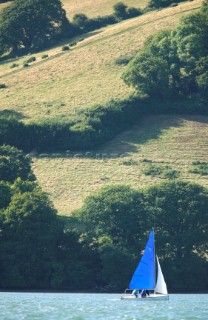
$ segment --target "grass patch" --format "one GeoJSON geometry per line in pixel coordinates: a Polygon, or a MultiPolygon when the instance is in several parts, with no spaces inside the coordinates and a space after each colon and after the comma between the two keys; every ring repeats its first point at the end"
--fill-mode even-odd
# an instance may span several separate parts
{"type": "Polygon", "coordinates": [[[189,172],[190,164],[194,161],[205,162],[208,157],[207,145],[208,137],[208,117],[191,116],[187,117],[173,116],[168,116],[154,116],[145,118],[142,124],[133,128],[121,134],[100,149],[95,152],[100,157],[93,157],[87,151],[83,157],[77,157],[76,153],[72,153],[66,152],[66,155],[59,158],[39,157],[34,158],[33,168],[38,180],[44,191],[48,192],[55,206],[61,214],[68,215],[74,210],[82,206],[84,198],[95,191],[106,185],[114,185],[119,184],[130,185],[135,188],[139,188],[157,184],[169,177],[153,176],[143,174],[143,169],[150,164],[156,164],[162,167],[167,164],[172,170],[180,171],[180,178],[185,181],[196,182],[208,188],[208,181],[207,176],[197,175],[189,172]],[[111,154],[117,154],[117,157],[112,157],[111,154]],[[135,163],[132,165],[121,164],[124,162],[128,164],[135,163]]]}
{"type": "MultiPolygon", "coordinates": [[[[99,16],[104,16],[112,13],[114,4],[115,4],[120,1],[116,0],[96,0],[96,2],[93,0],[82,1],[72,0],[63,0],[64,8],[67,12],[67,16],[71,19],[75,14],[79,13],[83,13],[87,15],[88,17],[93,18],[99,16]]],[[[123,2],[129,7],[143,8],[147,5],[148,1],[149,0],[125,0],[121,2],[123,2]]]]}
{"type": "Polygon", "coordinates": [[[159,177],[163,179],[175,179],[179,177],[179,171],[175,170],[169,165],[161,165],[149,164],[143,169],[143,173],[148,176],[157,177],[159,177]]]}
{"type": "Polygon", "coordinates": [[[135,160],[131,158],[127,160],[124,160],[121,164],[128,166],[133,166],[138,165],[138,161],[135,161],[135,160]]]}
{"type": "Polygon", "coordinates": [[[206,162],[194,161],[192,164],[192,166],[190,170],[189,171],[190,173],[197,174],[203,176],[207,176],[208,174],[208,163],[206,162]]]}

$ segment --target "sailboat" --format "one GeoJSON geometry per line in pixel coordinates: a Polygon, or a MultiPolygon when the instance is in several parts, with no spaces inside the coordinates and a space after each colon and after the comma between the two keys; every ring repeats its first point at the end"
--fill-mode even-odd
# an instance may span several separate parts
{"type": "Polygon", "coordinates": [[[134,273],[130,282],[129,286],[121,297],[121,299],[138,299],[139,301],[152,300],[169,300],[169,297],[166,284],[164,278],[158,258],[155,253],[154,234],[154,230],[151,231],[145,248],[144,253],[134,273]],[[148,293],[144,298],[141,292],[145,290],[148,293]],[[138,295],[134,295],[133,290],[138,290],[138,295]]]}

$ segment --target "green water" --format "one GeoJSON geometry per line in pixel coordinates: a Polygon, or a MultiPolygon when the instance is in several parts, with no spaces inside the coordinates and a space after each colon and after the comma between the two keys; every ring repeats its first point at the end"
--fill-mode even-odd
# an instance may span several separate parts
{"type": "Polygon", "coordinates": [[[199,319],[208,320],[208,294],[190,294],[178,295],[176,294],[170,295],[170,301],[140,301],[130,301],[120,300],[120,294],[79,294],[57,293],[10,293],[0,292],[0,320],[40,320],[44,319],[51,320],[66,320],[70,319],[77,320],[119,320],[123,319],[134,320],[144,320],[148,319],[163,320],[195,320],[199,319]]]}

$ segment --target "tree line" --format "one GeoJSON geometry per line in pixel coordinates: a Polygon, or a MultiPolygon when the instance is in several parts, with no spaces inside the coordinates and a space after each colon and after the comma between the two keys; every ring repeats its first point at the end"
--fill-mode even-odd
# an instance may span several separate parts
{"type": "Polygon", "coordinates": [[[136,8],[129,8],[122,2],[116,3],[113,7],[113,14],[106,16],[89,19],[86,15],[81,13],[75,14],[71,22],[67,19],[65,11],[60,0],[27,0],[14,0],[10,5],[2,10],[0,14],[0,54],[8,54],[3,58],[7,57],[16,56],[30,52],[38,51],[53,45],[64,38],[71,38],[77,35],[97,29],[107,25],[116,23],[122,20],[140,15],[142,11],[136,8]]]}
{"type": "MultiPolygon", "coordinates": [[[[59,0],[48,0],[44,1],[40,0],[13,0],[9,6],[3,9],[0,14],[0,55],[4,54],[4,58],[21,55],[30,52],[41,50],[57,43],[64,38],[71,38],[84,33],[127,19],[138,16],[148,11],[166,7],[172,4],[173,0],[150,0],[146,8],[142,10],[134,7],[129,7],[124,3],[120,1],[114,4],[112,14],[104,16],[100,16],[93,18],[88,18],[84,13],[76,13],[71,21],[69,21],[66,16],[66,12],[63,8],[62,2],[59,0]]],[[[0,0],[0,3],[9,2],[6,0],[0,0]]],[[[182,0],[178,0],[174,3],[175,5],[182,0]]]]}
{"type": "Polygon", "coordinates": [[[208,33],[208,9],[207,2],[204,2],[200,10],[187,16],[182,17],[177,28],[173,30],[162,31],[154,35],[147,39],[142,50],[139,52],[129,64],[123,76],[123,78],[126,84],[134,87],[140,94],[154,96],[158,96],[162,98],[170,98],[176,95],[184,95],[188,96],[198,94],[207,98],[208,86],[208,47],[207,43],[208,33]]]}
{"type": "Polygon", "coordinates": [[[207,209],[208,203],[208,189],[198,185],[181,181],[166,182],[156,186],[136,190],[123,185],[105,187],[96,193],[86,198],[83,207],[75,212],[68,218],[59,216],[45,193],[41,190],[31,169],[31,158],[26,156],[18,149],[5,145],[0,148],[0,289],[39,289],[102,292],[122,292],[128,285],[132,274],[140,258],[151,228],[155,227],[157,253],[160,258],[169,290],[173,292],[204,292],[208,289],[207,278],[207,259],[206,254],[207,238],[206,234],[208,219],[207,209]]]}

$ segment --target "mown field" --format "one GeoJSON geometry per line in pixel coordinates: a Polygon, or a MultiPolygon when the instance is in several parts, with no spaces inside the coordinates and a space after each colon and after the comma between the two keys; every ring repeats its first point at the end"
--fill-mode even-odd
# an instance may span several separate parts
{"type": "MultiPolygon", "coordinates": [[[[83,1],[75,0],[64,0],[62,1],[68,17],[71,20],[76,13],[82,13],[86,14],[89,18],[95,17],[99,15],[102,16],[107,15],[112,13],[113,9],[112,9],[114,4],[120,2],[117,0],[81,0],[83,1]]],[[[128,7],[144,8],[148,2],[148,0],[125,0],[121,2],[125,3],[128,7]]]]}
{"type": "Polygon", "coordinates": [[[146,14],[136,18],[127,20],[115,25],[101,29],[81,37],[82,41],[78,42],[70,51],[62,52],[61,47],[69,42],[62,43],[58,46],[50,50],[33,55],[37,60],[27,68],[23,68],[23,64],[30,56],[0,64],[0,82],[5,84],[8,88],[0,90],[0,98],[1,100],[0,111],[7,110],[11,112],[15,111],[25,121],[43,118],[53,117],[59,115],[66,116],[70,116],[75,110],[85,108],[97,103],[104,103],[112,99],[123,98],[133,91],[125,85],[121,78],[124,68],[116,63],[117,60],[125,56],[133,56],[141,47],[145,39],[150,35],[162,29],[174,28],[182,16],[191,12],[201,6],[201,0],[195,0],[195,1],[182,3],[176,7],[166,9],[159,11],[146,14]],[[41,58],[44,54],[48,54],[49,58],[44,60],[41,58]],[[16,68],[10,68],[13,63],[19,64],[16,68]]]}
{"type": "MultiPolygon", "coordinates": [[[[89,17],[95,17],[99,15],[103,16],[104,15],[111,14],[113,10],[113,8],[112,10],[114,4],[120,2],[117,0],[81,0],[83,1],[75,0],[63,0],[62,2],[67,14],[67,18],[68,17],[70,21],[76,13],[83,13],[85,14],[89,17]]],[[[148,2],[148,0],[125,0],[121,2],[125,3],[128,7],[144,8],[148,2]]],[[[0,10],[9,5],[10,1],[5,3],[1,3],[0,6],[0,10]]]]}
{"type": "Polygon", "coordinates": [[[34,158],[33,168],[39,182],[43,189],[49,193],[50,197],[60,214],[69,215],[75,209],[80,208],[85,197],[105,185],[126,184],[136,188],[146,187],[150,185],[157,184],[168,179],[167,174],[172,178],[179,178],[198,183],[204,186],[208,187],[208,175],[197,174],[188,172],[199,166],[192,164],[199,162],[206,162],[207,174],[208,174],[208,117],[192,116],[163,116],[147,117],[140,126],[136,126],[131,130],[120,135],[104,147],[94,153],[84,153],[70,154],[56,155],[44,158],[34,158]],[[151,168],[159,168],[162,172],[157,176],[147,175],[147,170],[151,168]]]}

